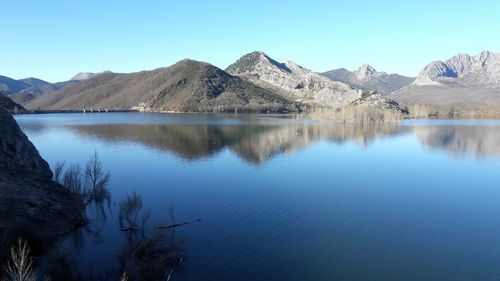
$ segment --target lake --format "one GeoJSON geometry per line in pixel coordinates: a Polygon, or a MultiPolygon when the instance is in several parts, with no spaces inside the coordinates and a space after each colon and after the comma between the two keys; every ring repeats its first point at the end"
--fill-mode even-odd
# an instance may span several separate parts
{"type": "Polygon", "coordinates": [[[126,113],[100,113],[96,114],[56,114],[15,116],[21,127],[52,167],[59,161],[84,165],[92,153],[97,152],[105,169],[111,173],[109,206],[88,206],[89,227],[73,232],[39,261],[40,267],[49,268],[55,264],[74,275],[101,278],[116,278],[123,249],[140,234],[121,231],[118,221],[120,202],[135,191],[143,199],[143,211],[150,210],[151,216],[145,225],[147,233],[165,232],[169,243],[175,243],[182,261],[168,270],[172,280],[408,280],[500,280],[500,120],[416,120],[387,124],[343,124],[306,120],[294,116],[126,113]],[[189,224],[165,230],[156,228],[175,222],[189,224]]]}

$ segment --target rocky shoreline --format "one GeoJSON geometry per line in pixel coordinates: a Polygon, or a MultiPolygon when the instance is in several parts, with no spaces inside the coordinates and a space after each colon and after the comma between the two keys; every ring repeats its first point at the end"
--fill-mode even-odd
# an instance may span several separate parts
{"type": "Polygon", "coordinates": [[[42,250],[53,242],[62,237],[73,229],[86,223],[83,213],[84,205],[79,195],[73,193],[61,185],[52,180],[52,172],[49,166],[26,136],[21,130],[12,116],[0,107],[0,240],[0,257],[6,253],[10,244],[19,236],[24,236],[38,250],[42,250]]]}

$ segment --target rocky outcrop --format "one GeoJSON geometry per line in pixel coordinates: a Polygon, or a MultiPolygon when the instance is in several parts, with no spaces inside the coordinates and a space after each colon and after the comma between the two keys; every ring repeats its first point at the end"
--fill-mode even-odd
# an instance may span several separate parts
{"type": "Polygon", "coordinates": [[[8,97],[0,94],[0,108],[4,108],[6,110],[10,112],[13,112],[17,110],[23,110],[24,108],[20,105],[15,102],[8,97]]]}
{"type": "Polygon", "coordinates": [[[364,64],[354,71],[350,71],[343,68],[337,69],[322,73],[325,76],[334,81],[337,81],[345,83],[351,86],[352,88],[365,90],[376,91],[382,94],[389,94],[410,84],[416,79],[412,77],[408,77],[397,74],[387,74],[386,72],[378,71],[373,66],[366,64],[364,64]]]}
{"type": "Polygon", "coordinates": [[[75,227],[85,222],[82,216],[84,206],[79,195],[74,194],[52,180],[52,173],[47,162],[43,160],[34,146],[20,129],[15,120],[4,110],[0,108],[0,237],[1,241],[0,256],[8,245],[10,240],[19,235],[25,236],[29,239],[36,239],[38,245],[42,245],[46,242],[53,241],[67,233],[75,227]]]}
{"type": "Polygon", "coordinates": [[[14,175],[29,175],[30,177],[47,180],[51,180],[52,173],[46,161],[42,159],[35,147],[21,131],[14,119],[6,112],[2,110],[0,112],[0,124],[3,124],[0,128],[0,171],[14,175]]]}
{"type": "Polygon", "coordinates": [[[350,103],[353,105],[369,106],[369,107],[397,112],[404,114],[408,114],[408,112],[400,107],[400,106],[397,102],[386,97],[380,94],[374,93],[369,93],[365,92],[362,97],[350,103]]]}
{"type": "Polygon", "coordinates": [[[292,101],[313,106],[330,107],[337,107],[345,105],[360,97],[360,92],[353,90],[347,85],[343,83],[333,81],[308,69],[289,61],[282,63],[276,61],[263,52],[253,52],[243,56],[225,70],[230,73],[246,79],[251,82],[260,86],[276,92],[282,96],[292,101]]]}
{"type": "Polygon", "coordinates": [[[104,71],[102,72],[97,73],[87,72],[81,72],[77,74],[70,79],[73,81],[81,81],[85,80],[90,79],[99,75],[104,74],[108,74],[113,72],[109,71],[104,71]]]}

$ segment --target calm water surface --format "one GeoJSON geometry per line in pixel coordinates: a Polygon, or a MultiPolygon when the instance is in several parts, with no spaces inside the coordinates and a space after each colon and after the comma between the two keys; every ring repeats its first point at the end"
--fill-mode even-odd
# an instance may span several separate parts
{"type": "Polygon", "coordinates": [[[119,266],[118,257],[128,239],[118,226],[118,202],[134,191],[142,195],[145,209],[151,210],[150,228],[171,222],[169,211],[174,208],[176,222],[190,222],[171,235],[182,242],[183,263],[174,270],[171,280],[500,280],[500,121],[482,120],[419,120],[387,125],[349,125],[298,120],[291,117],[185,114],[104,113],[100,114],[57,114],[16,116],[19,124],[51,166],[62,160],[83,165],[95,150],[111,174],[111,206],[100,213],[89,207],[90,226],[69,236],[41,261],[48,263],[57,254],[76,264],[73,269],[84,275],[104,276],[119,266]]]}

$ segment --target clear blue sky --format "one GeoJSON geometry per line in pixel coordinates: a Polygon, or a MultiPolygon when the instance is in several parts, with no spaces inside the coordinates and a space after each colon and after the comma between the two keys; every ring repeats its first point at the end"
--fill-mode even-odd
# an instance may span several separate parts
{"type": "Polygon", "coordinates": [[[84,1],[52,0],[43,1],[1,0],[1,13],[0,74],[15,78],[36,77],[53,82],[67,80],[77,72],[110,70],[116,72],[130,72],[168,66],[183,58],[202,60],[224,68],[243,54],[255,50],[261,50],[278,60],[292,60],[315,71],[324,71],[341,67],[353,69],[366,62],[383,71],[415,76],[421,68],[433,60],[443,60],[459,52],[475,54],[485,49],[500,52],[500,1],[431,0],[411,1],[351,1],[318,0],[298,1],[184,0],[140,1],[88,0],[84,1]]]}

